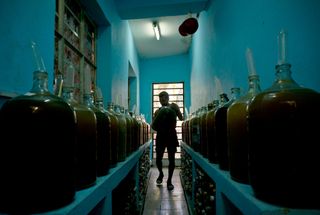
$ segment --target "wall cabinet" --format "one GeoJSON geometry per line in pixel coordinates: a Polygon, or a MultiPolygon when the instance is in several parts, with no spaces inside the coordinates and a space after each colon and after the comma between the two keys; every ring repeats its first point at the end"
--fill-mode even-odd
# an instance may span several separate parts
{"type": "MultiPolygon", "coordinates": [[[[193,194],[189,194],[194,192],[194,187],[196,182],[195,177],[196,173],[195,166],[197,166],[203,170],[215,183],[215,206],[211,206],[216,208],[215,214],[220,215],[238,214],[253,215],[271,214],[274,215],[313,215],[320,214],[320,210],[309,210],[285,208],[272,205],[255,198],[253,191],[250,185],[242,184],[232,180],[228,171],[224,171],[220,170],[217,164],[209,163],[207,159],[195,151],[186,144],[182,142],[181,145],[182,149],[191,157],[192,163],[192,173],[191,182],[184,181],[183,185],[187,184],[188,193],[186,193],[188,202],[189,206],[196,207],[193,194]]],[[[189,211],[194,211],[191,207],[189,211]]]]}

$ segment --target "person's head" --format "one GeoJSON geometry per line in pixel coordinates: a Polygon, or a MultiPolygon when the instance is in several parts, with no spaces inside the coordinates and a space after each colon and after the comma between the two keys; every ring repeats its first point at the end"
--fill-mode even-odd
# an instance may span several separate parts
{"type": "Polygon", "coordinates": [[[166,91],[162,91],[161,93],[160,91],[159,98],[160,102],[162,106],[167,106],[169,103],[169,95],[166,91]]]}

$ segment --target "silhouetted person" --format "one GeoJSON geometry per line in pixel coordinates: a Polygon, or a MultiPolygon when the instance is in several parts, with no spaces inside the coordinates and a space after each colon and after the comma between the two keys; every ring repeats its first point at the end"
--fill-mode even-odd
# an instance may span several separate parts
{"type": "Polygon", "coordinates": [[[152,124],[152,129],[157,132],[156,139],[156,164],[159,171],[159,175],[156,182],[161,185],[164,175],[162,169],[162,159],[166,148],[167,148],[169,163],[168,172],[167,187],[169,191],[174,189],[172,182],[172,178],[175,166],[175,154],[177,150],[176,147],[179,145],[176,130],[175,131],[176,125],[176,120],[177,116],[180,120],[184,120],[182,114],[177,104],[173,103],[169,104],[169,95],[166,91],[162,91],[159,95],[159,99],[162,106],[155,112],[152,124]]]}

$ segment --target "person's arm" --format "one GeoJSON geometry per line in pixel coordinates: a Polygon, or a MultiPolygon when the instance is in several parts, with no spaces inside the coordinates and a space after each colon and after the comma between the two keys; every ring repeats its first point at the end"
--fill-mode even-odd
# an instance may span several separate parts
{"type": "Polygon", "coordinates": [[[180,120],[184,120],[184,118],[180,110],[179,106],[175,103],[171,103],[170,105],[172,109],[174,109],[179,119],[180,120]]]}
{"type": "Polygon", "coordinates": [[[157,116],[160,109],[157,109],[154,114],[151,125],[151,128],[156,131],[157,131],[158,128],[157,127],[156,121],[158,120],[155,120],[157,116]]]}

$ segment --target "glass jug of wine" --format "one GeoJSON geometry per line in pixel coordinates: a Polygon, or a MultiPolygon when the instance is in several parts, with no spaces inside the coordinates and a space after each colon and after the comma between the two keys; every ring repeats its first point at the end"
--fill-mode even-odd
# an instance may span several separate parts
{"type": "Polygon", "coordinates": [[[76,141],[75,148],[76,164],[75,168],[76,178],[75,177],[76,185],[76,190],[80,190],[94,185],[96,181],[96,168],[97,162],[96,158],[97,150],[97,120],[95,114],[93,110],[87,106],[79,103],[75,100],[74,95],[74,76],[75,70],[73,65],[71,61],[67,61],[67,67],[64,77],[62,81],[62,97],[72,108],[74,112],[75,119],[76,125],[76,141]]]}
{"type": "Polygon", "coordinates": [[[4,103],[0,111],[0,128],[1,132],[0,157],[0,213],[3,212],[11,214],[25,214],[43,212],[63,206],[73,201],[75,193],[75,162],[75,121],[72,108],[61,98],[48,91],[48,74],[42,60],[39,56],[36,48],[36,44],[32,42],[32,46],[37,65],[37,69],[33,73],[33,85],[31,90],[25,94],[13,98],[4,103]]]}
{"type": "Polygon", "coordinates": [[[229,167],[230,175],[232,179],[238,182],[247,184],[249,183],[248,164],[248,144],[247,119],[247,109],[249,105],[252,98],[256,95],[261,92],[260,85],[260,80],[258,75],[256,72],[253,60],[252,53],[251,49],[248,48],[246,52],[249,74],[248,78],[249,84],[249,88],[246,94],[242,96],[232,104],[230,106],[228,109],[227,114],[228,140],[229,152],[229,167]]]}
{"type": "Polygon", "coordinates": [[[254,96],[248,108],[249,155],[249,179],[254,191],[256,197],[267,202],[287,207],[298,208],[320,208],[319,199],[314,196],[319,196],[320,190],[320,178],[319,169],[320,159],[318,147],[318,133],[320,129],[320,94],[314,90],[303,87],[297,84],[291,76],[291,64],[287,63],[286,58],[286,32],[281,30],[279,38],[279,61],[276,67],[276,79],[271,87],[254,96]]]}

